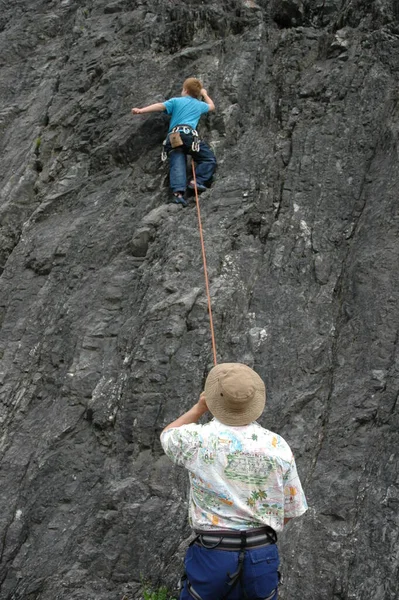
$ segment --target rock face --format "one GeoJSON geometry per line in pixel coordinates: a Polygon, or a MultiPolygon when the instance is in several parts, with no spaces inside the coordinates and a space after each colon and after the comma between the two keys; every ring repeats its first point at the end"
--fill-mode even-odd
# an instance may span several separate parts
{"type": "Polygon", "coordinates": [[[398,481],[399,295],[398,260],[399,10],[397,0],[257,0],[136,0],[3,0],[0,21],[0,178],[0,395],[1,401],[0,600],[115,600],[141,598],[141,581],[174,586],[190,531],[186,521],[186,475],[163,455],[158,436],[162,428],[196,401],[212,359],[196,210],[168,204],[167,167],[158,158],[168,119],[165,115],[132,116],[129,109],[177,95],[185,76],[200,76],[218,108],[215,114],[203,119],[200,131],[215,149],[219,165],[212,188],[202,195],[201,203],[219,361],[241,361],[253,366],[266,381],[269,402],[260,423],[284,436],[293,448],[310,506],[308,514],[289,525],[280,537],[284,579],[281,600],[398,600],[398,481]]]}

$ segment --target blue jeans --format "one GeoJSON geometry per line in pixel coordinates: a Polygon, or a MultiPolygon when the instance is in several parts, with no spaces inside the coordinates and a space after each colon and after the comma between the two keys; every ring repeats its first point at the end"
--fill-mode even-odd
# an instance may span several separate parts
{"type": "Polygon", "coordinates": [[[206,142],[200,141],[200,149],[197,153],[192,151],[191,146],[193,139],[192,134],[179,133],[184,145],[173,150],[168,139],[165,149],[168,154],[170,167],[170,186],[173,192],[185,192],[187,183],[187,169],[186,158],[187,154],[191,155],[195,163],[195,170],[197,183],[203,185],[210,180],[213,175],[216,168],[216,159],[214,154],[206,142]]]}
{"type": "Polygon", "coordinates": [[[258,600],[267,598],[276,590],[270,600],[277,600],[278,596],[277,586],[279,578],[278,574],[279,558],[278,550],[276,544],[246,550],[243,565],[241,579],[232,587],[228,585],[230,580],[229,576],[237,571],[238,565],[239,552],[204,548],[194,544],[188,548],[185,559],[185,566],[187,578],[180,596],[180,600],[193,600],[193,596],[188,592],[188,581],[202,600],[218,600],[228,594],[226,600],[258,600]]]}

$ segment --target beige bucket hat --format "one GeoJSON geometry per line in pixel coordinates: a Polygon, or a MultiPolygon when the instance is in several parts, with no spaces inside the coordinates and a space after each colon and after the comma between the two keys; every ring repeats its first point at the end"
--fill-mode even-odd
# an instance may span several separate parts
{"type": "Polygon", "coordinates": [[[207,378],[204,389],[207,406],[216,419],[225,424],[235,426],[243,426],[255,421],[262,413],[265,405],[266,395],[264,383],[258,374],[248,366],[240,363],[222,363],[213,367],[207,378]]]}

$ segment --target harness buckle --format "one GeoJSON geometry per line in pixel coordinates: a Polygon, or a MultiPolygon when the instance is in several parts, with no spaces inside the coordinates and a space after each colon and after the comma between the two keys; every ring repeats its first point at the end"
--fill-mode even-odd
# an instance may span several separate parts
{"type": "Polygon", "coordinates": [[[204,542],[203,537],[202,535],[199,535],[198,538],[202,547],[206,549],[214,549],[218,547],[222,542],[223,541],[223,537],[221,536],[218,538],[216,538],[216,542],[213,544],[211,544],[209,545],[204,542]]]}

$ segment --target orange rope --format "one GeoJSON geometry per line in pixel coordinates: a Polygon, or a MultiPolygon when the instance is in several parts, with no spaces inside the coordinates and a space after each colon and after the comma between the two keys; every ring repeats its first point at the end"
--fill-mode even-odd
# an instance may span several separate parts
{"type": "Polygon", "coordinates": [[[217,361],[216,346],[212,314],[211,299],[210,295],[207,268],[205,248],[203,236],[203,232],[201,219],[200,208],[199,202],[194,160],[192,160],[192,169],[195,193],[195,197],[197,210],[199,229],[201,243],[204,272],[206,292],[207,296],[209,317],[212,346],[213,356],[214,365],[217,365],[217,361]]]}

